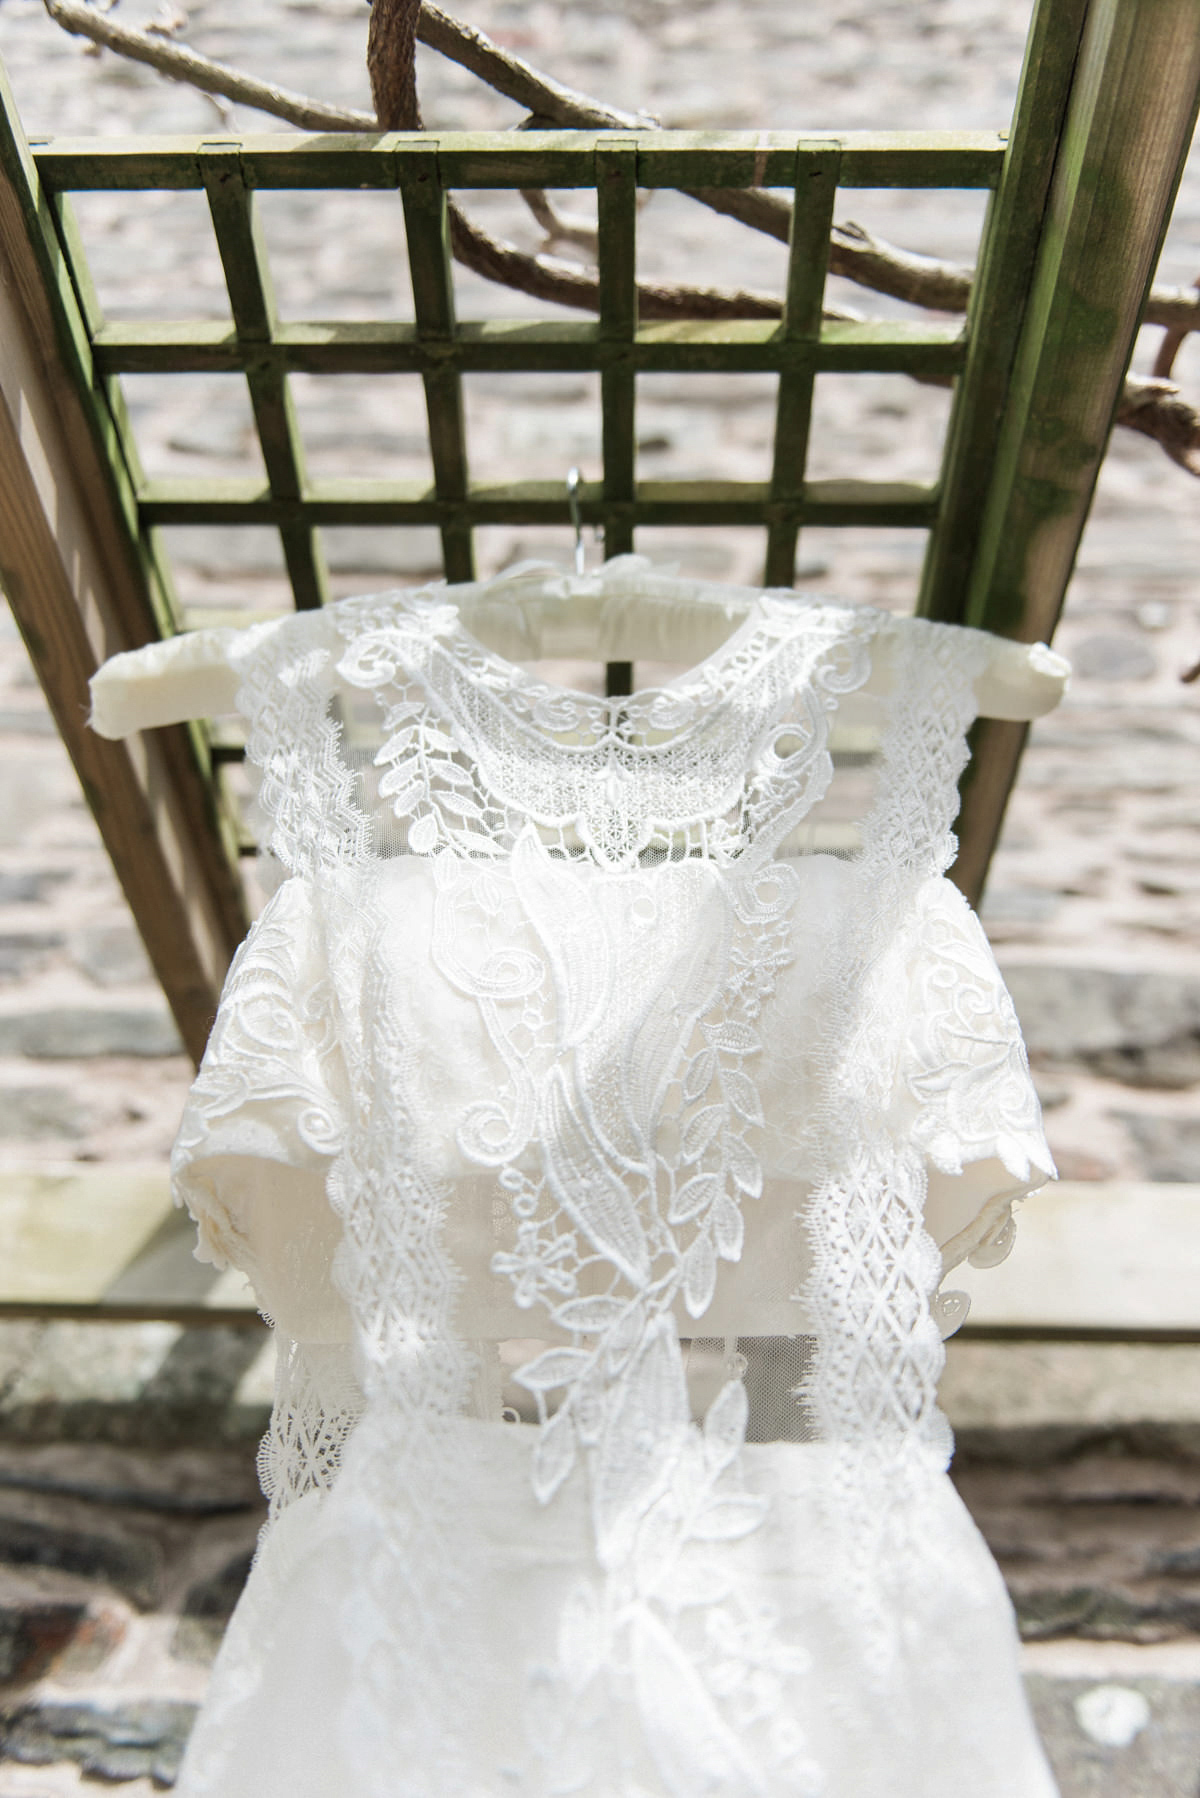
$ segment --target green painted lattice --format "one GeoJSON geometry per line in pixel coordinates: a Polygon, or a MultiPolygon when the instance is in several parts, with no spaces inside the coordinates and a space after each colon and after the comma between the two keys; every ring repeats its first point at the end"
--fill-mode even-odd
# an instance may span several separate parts
{"type": "Polygon", "coordinates": [[[139,527],[206,523],[277,526],[296,605],[317,606],[329,597],[318,532],[325,525],[437,525],[448,579],[472,579],[475,525],[568,523],[568,499],[562,483],[529,481],[487,486],[471,481],[461,382],[467,373],[597,372],[601,381],[603,478],[579,489],[582,519],[603,528],[606,555],[630,549],[639,525],[763,526],[765,581],[790,586],[801,525],[934,527],[939,490],[918,484],[804,478],[814,378],[819,372],[884,371],[949,378],[962,372],[968,347],[964,320],[821,321],[834,203],[839,187],[995,187],[1004,164],[1004,142],[997,134],[849,134],[839,139],[703,135],[563,133],[479,136],[269,137],[232,142],[92,140],[34,148],[35,159],[87,328],[92,366],[115,417],[136,489],[139,527]],[[635,285],[638,188],[750,187],[783,187],[796,201],[780,319],[638,323],[635,285]],[[446,197],[454,188],[594,188],[599,234],[599,318],[459,321],[448,240],[446,197]],[[283,322],[277,315],[255,196],[263,189],[394,189],[403,204],[416,322],[283,322]],[[209,321],[109,323],[95,300],[68,196],[77,191],[190,188],[206,192],[229,295],[233,324],[209,321]],[[638,480],[635,447],[636,382],[641,373],[764,373],[778,375],[775,445],[770,482],[638,480]],[[434,483],[308,478],[287,377],[294,373],[420,373],[425,389],[434,483]],[[122,374],[242,371],[248,384],[267,479],[146,481],[138,475],[117,381],[122,374]]]}

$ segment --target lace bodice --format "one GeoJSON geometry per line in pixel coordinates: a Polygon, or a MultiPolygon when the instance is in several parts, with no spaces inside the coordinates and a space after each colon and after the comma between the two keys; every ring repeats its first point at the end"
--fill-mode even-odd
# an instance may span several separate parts
{"type": "MultiPolygon", "coordinates": [[[[1021,1721],[1008,1623],[987,1558],[943,1517],[949,1434],[936,1408],[943,1266],[1005,1251],[1012,1200],[1052,1172],[1014,1014],[976,919],[947,880],[956,786],[989,642],[978,633],[792,595],[759,595],[727,640],[686,676],[614,701],[556,687],[483,646],[444,589],[368,596],[244,632],[235,646],[263,846],[280,881],[234,964],[176,1147],[173,1176],[209,1258],[246,1269],[281,1336],[279,1401],[261,1464],[274,1516],[184,1775],[186,1793],[233,1792],[230,1745],[250,1791],[246,1730],[284,1647],[291,1596],[318,1578],[333,1609],[307,1665],[336,1656],[344,1790],[413,1794],[802,1795],[963,1790],[962,1721],[928,1726],[937,1680],[952,1680],[975,1614],[991,1616],[989,1716],[1021,1721]],[[913,1673],[913,1631],[924,1629],[927,1666],[913,1673]]],[[[1030,1736],[1024,1757],[992,1768],[972,1749],[973,1792],[1025,1798],[1052,1787],[1030,1736]]],[[[256,1791],[321,1792],[311,1757],[256,1791]]]]}

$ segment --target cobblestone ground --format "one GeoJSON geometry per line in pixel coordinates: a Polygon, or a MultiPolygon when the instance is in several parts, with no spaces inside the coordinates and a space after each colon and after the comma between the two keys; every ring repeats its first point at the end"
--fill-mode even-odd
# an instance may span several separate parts
{"type": "MultiPolygon", "coordinates": [[[[1200,488],[1147,441],[1119,432],[1105,467],[1058,641],[1077,669],[1067,701],[1034,729],[983,910],[1030,1040],[1060,1171],[1076,1179],[1200,1180],[1200,834],[1200,719],[1181,672],[1200,656],[1195,586],[1200,488]]],[[[250,1453],[267,1392],[255,1332],[185,1332],[160,1324],[119,1329],[10,1324],[0,1331],[0,1560],[0,1679],[20,1714],[0,1762],[0,1795],[44,1798],[114,1780],[138,1795],[167,1782],[258,1526],[250,1453]]],[[[1034,1693],[1068,1797],[1200,1792],[1200,1618],[1196,1423],[1139,1420],[1133,1407],[1124,1436],[1037,1442],[969,1438],[962,1486],[1004,1562],[1035,1650],[1034,1693]],[[1154,1528],[1130,1550],[1127,1526],[1154,1496],[1154,1528]],[[1063,1516],[1098,1525],[1061,1543],[1063,1516]]],[[[0,1167],[96,1160],[162,1161],[190,1074],[8,614],[0,618],[0,1167]]],[[[674,125],[740,128],[1006,124],[1030,9],[1026,0],[835,0],[821,9],[778,0],[682,5],[640,0],[576,6],[471,0],[470,21],[574,85],[674,125]]],[[[0,0],[0,47],[30,134],[260,131],[275,122],[226,108],[62,37],[34,0],[0,0]]],[[[412,313],[398,206],[381,196],[265,195],[264,222],[284,315],[327,317],[412,313]]],[[[104,302],[116,316],[219,315],[225,306],[217,259],[198,196],[90,196],[78,208],[104,302]]],[[[219,58],[342,104],[367,106],[362,0],[206,0],[189,8],[188,40],[219,58]]],[[[766,475],[774,405],[769,381],[647,378],[639,387],[639,457],[646,475],[766,475]]],[[[598,384],[581,378],[472,379],[466,385],[474,471],[480,478],[599,471],[598,384]]],[[[847,375],[818,382],[811,471],[920,479],[935,471],[947,397],[896,378],[847,375]]],[[[416,380],[295,379],[309,466],[322,473],[428,473],[422,405],[416,380]]],[[[213,476],[260,469],[244,384],[221,376],[130,379],[127,391],[149,473],[213,476]]],[[[195,622],[265,611],[283,602],[281,556],[269,533],[168,531],[181,600],[195,622]]],[[[662,195],[643,214],[640,261],[647,274],[778,287],[781,248],[662,195]]],[[[919,533],[808,532],[801,545],[803,583],[877,604],[911,604],[923,546],[919,533]]],[[[840,211],[913,248],[970,262],[981,213],[974,196],[856,193],[840,211]]],[[[438,571],[431,532],[327,532],[336,592],[413,581],[438,571]]],[[[517,113],[464,73],[421,51],[424,116],[445,128],[509,126],[517,113]]],[[[653,531],[638,546],[713,576],[755,579],[763,550],[759,533],[653,531]]],[[[1164,256],[1162,277],[1190,283],[1200,270],[1200,160],[1192,159],[1164,256]]],[[[560,532],[482,532],[483,566],[568,548],[560,532]]],[[[458,272],[461,316],[530,315],[539,307],[458,272]]],[[[532,248],[537,232],[517,201],[477,195],[475,212],[532,248]]],[[[1169,1363],[1184,1419],[1200,1417],[1200,1372],[1189,1358],[1169,1363]]],[[[1184,385],[1200,395],[1200,347],[1192,340],[1178,361],[1184,385]]],[[[889,304],[836,281],[832,298],[883,312],[889,304]]],[[[121,18],[151,18],[148,0],[124,0],[121,18]]]]}

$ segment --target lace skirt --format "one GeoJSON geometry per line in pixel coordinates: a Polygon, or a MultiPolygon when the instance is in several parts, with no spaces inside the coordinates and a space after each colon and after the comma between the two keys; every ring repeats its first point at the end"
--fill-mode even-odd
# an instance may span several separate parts
{"type": "Polygon", "coordinates": [[[387,1484],[386,1454],[365,1419],[352,1439],[337,1486],[293,1501],[269,1533],[231,1624],[176,1789],[178,1798],[544,1798],[866,1798],[1054,1798],[1055,1788],[1022,1692],[1012,1608],[992,1557],[945,1474],[930,1473],[914,1493],[902,1547],[879,1589],[857,1592],[830,1504],[831,1450],[820,1445],[772,1442],[744,1448],[745,1501],[767,1501],[759,1527],[720,1539],[645,1612],[631,1588],[624,1613],[598,1610],[594,1536],[585,1485],[578,1471],[547,1508],[530,1496],[528,1427],[465,1420],[455,1425],[458,1496],[440,1495],[434,1537],[420,1516],[424,1494],[387,1484]],[[720,1696],[720,1730],[706,1706],[720,1696]]]}

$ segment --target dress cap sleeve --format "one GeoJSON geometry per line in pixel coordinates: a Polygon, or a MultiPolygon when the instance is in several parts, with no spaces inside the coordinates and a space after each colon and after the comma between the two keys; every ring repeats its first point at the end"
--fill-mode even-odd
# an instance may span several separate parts
{"type": "Polygon", "coordinates": [[[340,1238],[340,1224],[326,1194],[326,1175],[343,1136],[344,1104],[333,995],[316,930],[311,892],[296,878],[275,891],[232,963],[206,1053],[188,1098],[172,1157],[172,1189],[175,1202],[186,1207],[199,1227],[196,1256],[218,1267],[236,1266],[250,1278],[262,1309],[298,1341],[344,1340],[350,1331],[343,1301],[331,1281],[332,1260],[340,1238]]]}
{"type": "Polygon", "coordinates": [[[980,923],[960,891],[939,876],[924,883],[917,896],[915,921],[907,940],[907,1003],[892,1101],[892,1120],[925,1155],[929,1179],[926,1224],[942,1251],[946,1270],[969,1257],[986,1266],[1002,1259],[1011,1241],[1011,1204],[1056,1176],[1016,1012],[980,923]]]}

